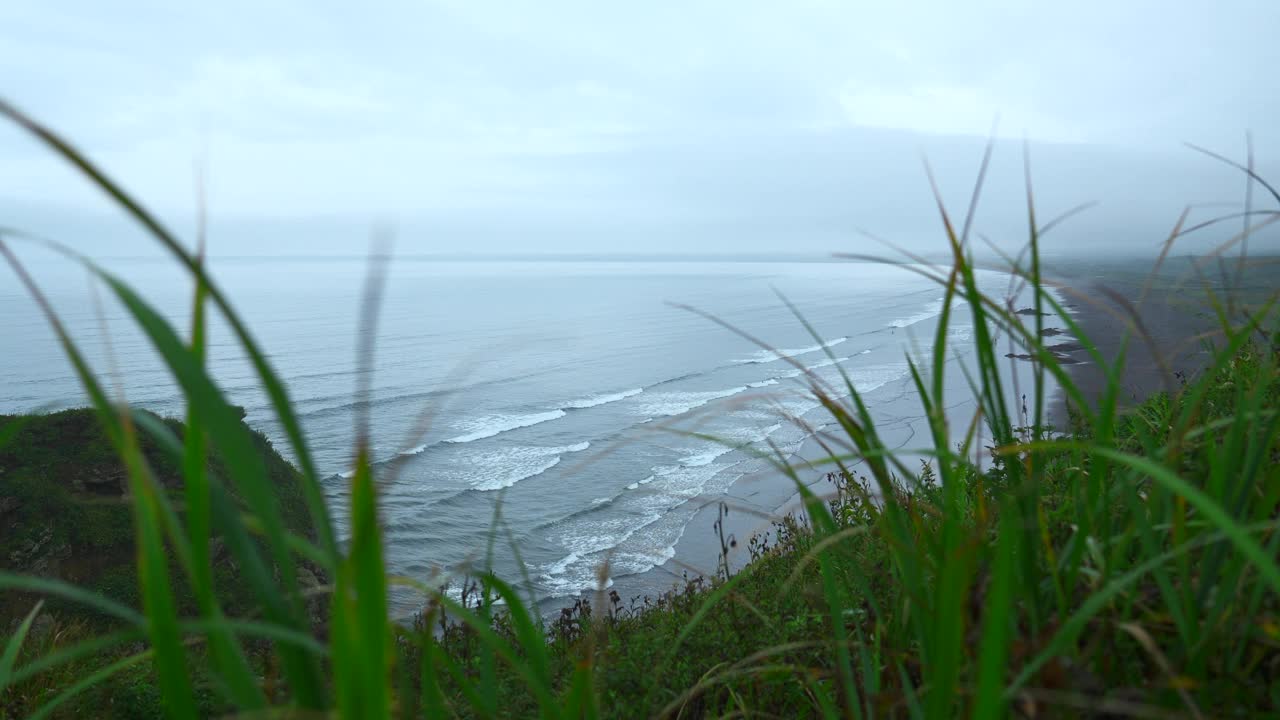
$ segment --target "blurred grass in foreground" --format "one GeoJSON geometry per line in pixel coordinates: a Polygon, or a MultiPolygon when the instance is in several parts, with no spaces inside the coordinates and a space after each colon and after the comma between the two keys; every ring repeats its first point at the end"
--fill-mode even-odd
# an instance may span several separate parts
{"type": "MultiPolygon", "coordinates": [[[[194,280],[192,337],[184,338],[131,288],[88,260],[67,251],[125,306],[181,386],[189,410],[181,431],[113,401],[9,246],[22,233],[1,231],[0,249],[55,330],[127,475],[135,549],[138,608],[56,580],[0,572],[0,589],[81,604],[112,621],[32,638],[40,603],[0,645],[0,717],[59,715],[311,717],[907,717],[912,718],[1256,716],[1280,710],[1280,463],[1275,296],[1247,308],[1216,294],[1205,298],[1222,320],[1209,366],[1200,376],[1127,412],[1119,411],[1118,357],[1110,366],[1046,288],[1039,262],[1039,231],[1028,191],[1029,244],[1023,262],[1010,265],[1033,292],[1034,315],[1021,315],[979,289],[965,236],[942,211],[951,267],[912,267],[938,281],[945,297],[931,359],[911,371],[931,431],[928,467],[914,469],[884,443],[851,381],[833,389],[809,376],[810,388],[840,430],[829,446],[830,494],[811,493],[796,468],[776,459],[802,495],[807,512],[750,541],[751,565],[638,604],[602,592],[547,622],[521,594],[522,587],[481,572],[457,600],[437,586],[386,575],[366,420],[356,423],[349,544],[339,547],[306,441],[283,384],[195,254],[70,145],[6,104],[0,110],[74,165],[167,249],[194,280]],[[299,496],[311,533],[287,521],[258,444],[204,367],[204,328],[209,311],[223,315],[251,360],[297,459],[299,496]],[[977,352],[968,378],[980,411],[961,428],[944,415],[947,330],[958,311],[971,315],[977,352]],[[1089,402],[1041,340],[1044,312],[1057,314],[1111,379],[1098,402],[1089,402]],[[997,341],[1010,338],[1037,364],[1026,416],[1001,370],[997,341]],[[411,628],[392,621],[386,604],[390,585],[417,587],[427,608],[411,628]],[[1047,429],[1046,377],[1056,382],[1078,413],[1068,434],[1047,429]],[[240,571],[234,593],[212,573],[211,543],[223,544],[240,571]],[[181,471],[181,490],[171,491],[158,481],[144,443],[181,471]],[[247,590],[254,610],[232,616],[226,597],[247,590]],[[316,567],[327,581],[303,588],[298,568],[316,567]]],[[[377,316],[377,272],[366,294],[367,330],[377,316]]],[[[363,369],[373,366],[369,331],[360,354],[363,369]]],[[[18,434],[17,422],[0,427],[0,446],[18,434]]]]}

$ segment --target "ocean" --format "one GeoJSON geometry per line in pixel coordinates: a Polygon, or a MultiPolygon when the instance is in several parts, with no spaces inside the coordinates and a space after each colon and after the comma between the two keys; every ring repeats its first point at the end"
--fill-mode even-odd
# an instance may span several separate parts
{"type": "MultiPolygon", "coordinates": [[[[597,570],[607,557],[611,582],[638,578],[669,561],[697,509],[727,492],[739,478],[767,469],[764,452],[796,453],[809,434],[793,418],[821,427],[823,412],[803,388],[803,372],[784,356],[831,383],[846,373],[872,408],[902,394],[909,381],[907,355],[929,353],[942,293],[938,286],[902,268],[863,263],[687,261],[447,261],[400,258],[389,263],[370,396],[356,399],[359,302],[367,262],[358,258],[212,259],[213,274],[245,319],[292,394],[343,536],[356,407],[365,402],[373,432],[389,570],[421,580],[482,565],[497,506],[502,520],[492,550],[494,568],[503,578],[527,578],[540,601],[551,604],[597,586],[597,570]],[[674,303],[688,304],[733,324],[776,349],[769,351],[674,303]],[[779,297],[792,301],[818,334],[811,336],[779,297]]],[[[83,270],[40,258],[30,267],[96,366],[130,403],[180,417],[183,404],[164,368],[105,290],[91,291],[83,270]]],[[[86,402],[47,325],[12,273],[0,270],[0,315],[6,346],[0,357],[0,413],[26,412],[81,405],[86,402]]],[[[250,369],[224,326],[212,328],[210,366],[227,394],[287,457],[291,451],[250,369]]],[[[190,282],[170,261],[134,259],[105,263],[184,328],[191,303],[190,282]]],[[[969,354],[967,315],[951,327],[952,354],[969,354]]],[[[416,608],[417,599],[401,592],[395,610],[403,616],[416,608]]]]}

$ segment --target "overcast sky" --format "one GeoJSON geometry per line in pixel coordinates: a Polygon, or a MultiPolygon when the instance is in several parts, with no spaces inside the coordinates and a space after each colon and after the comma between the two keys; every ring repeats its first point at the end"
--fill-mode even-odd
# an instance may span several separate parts
{"type": "MultiPolygon", "coordinates": [[[[1071,232],[1082,246],[1113,247],[1118,238],[1149,248],[1184,203],[1240,201],[1244,180],[1180,146],[1190,140],[1242,158],[1245,129],[1252,129],[1263,169],[1280,156],[1278,69],[1280,2],[1264,0],[865,2],[398,2],[8,2],[0,3],[0,95],[63,132],[185,232],[193,214],[193,165],[204,158],[216,252],[359,252],[368,226],[387,221],[401,228],[401,252],[813,251],[848,249],[859,227],[914,244],[935,224],[919,154],[936,161],[948,201],[962,202],[994,117],[1004,138],[1029,137],[1046,213],[1095,200],[1100,208],[1071,232]]],[[[34,229],[126,249],[125,229],[97,224],[106,204],[26,136],[0,127],[0,211],[34,229]]],[[[1000,145],[985,218],[992,234],[1015,233],[1021,151],[1011,142],[1000,145]]]]}

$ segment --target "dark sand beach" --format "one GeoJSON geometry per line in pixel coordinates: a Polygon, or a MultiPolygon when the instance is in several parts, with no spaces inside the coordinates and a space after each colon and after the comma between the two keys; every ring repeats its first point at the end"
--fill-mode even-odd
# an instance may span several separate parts
{"type": "MultiPolygon", "coordinates": [[[[1173,390],[1202,370],[1211,357],[1211,347],[1220,345],[1223,338],[1218,311],[1230,313],[1238,320],[1246,307],[1255,307],[1272,295],[1280,284],[1279,257],[1255,257],[1239,268],[1233,258],[1220,265],[1216,260],[1198,261],[1186,256],[1169,258],[1157,269],[1152,259],[1118,260],[1070,260],[1050,264],[1050,271],[1081,330],[1108,365],[1114,365],[1123,348],[1124,360],[1120,377],[1121,394],[1118,401],[1122,407],[1137,404],[1156,392],[1173,390]]],[[[1058,351],[1076,361],[1066,368],[1088,402],[1097,403],[1106,385],[1106,371],[1076,339],[1066,335],[1058,351]]],[[[1068,416],[1067,399],[1060,393],[1053,406],[1052,419],[1060,427],[1065,427],[1068,416]]]]}

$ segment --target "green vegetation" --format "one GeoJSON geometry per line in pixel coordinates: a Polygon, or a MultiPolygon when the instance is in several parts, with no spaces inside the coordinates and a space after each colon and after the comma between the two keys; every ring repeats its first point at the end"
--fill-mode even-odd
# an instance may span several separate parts
{"type": "MultiPolygon", "coordinates": [[[[0,518],[4,523],[0,538],[0,567],[16,572],[68,582],[135,610],[141,607],[135,559],[134,526],[122,466],[92,409],[31,416],[0,416],[0,435],[7,439],[0,452],[0,518]]],[[[41,645],[119,628],[110,613],[53,595],[44,603],[36,640],[41,645]]],[[[265,437],[255,432],[251,436],[267,470],[268,480],[289,530],[305,537],[312,537],[297,471],[275,451],[265,437]]],[[[159,712],[159,696],[144,664],[129,677],[92,689],[77,705],[82,716],[88,708],[119,707],[124,718],[146,707],[159,712]]],[[[212,571],[224,611],[231,616],[253,615],[258,602],[238,579],[239,569],[219,536],[210,542],[212,571]]],[[[159,486],[179,503],[183,485],[182,470],[150,435],[142,435],[138,442],[159,486]]],[[[39,593],[8,591],[0,595],[0,627],[11,630],[41,597],[39,593]]],[[[139,412],[136,418],[181,440],[185,431],[182,423],[139,412]]],[[[189,585],[174,587],[178,611],[188,615],[198,614],[198,605],[189,585]]],[[[303,562],[298,568],[305,586],[320,586],[320,567],[303,562]]],[[[226,467],[214,457],[207,471],[225,483],[226,467]]],[[[17,707],[35,707],[22,690],[7,699],[17,707]]],[[[172,552],[165,553],[170,574],[182,571],[172,552]]],[[[47,681],[28,686],[27,692],[45,691],[51,685],[47,681]]],[[[312,606],[314,625],[322,623],[319,606],[312,606]]],[[[205,698],[207,708],[217,700],[211,693],[205,698]]],[[[94,669],[91,663],[79,666],[79,670],[94,669]]]]}
{"type": "MultiPolygon", "coordinates": [[[[133,562],[133,520],[126,496],[123,468],[92,410],[67,410],[50,415],[0,416],[0,434],[9,434],[8,441],[0,449],[0,507],[4,507],[5,532],[0,535],[0,554],[9,569],[67,580],[130,606],[138,606],[138,591],[133,562]]],[[[251,436],[268,470],[268,479],[289,529],[308,538],[312,533],[296,470],[274,451],[268,439],[255,432],[251,436]]],[[[140,438],[141,451],[160,486],[180,505],[182,470],[148,435],[140,438]]],[[[21,618],[37,598],[21,593],[6,593],[0,600],[0,618],[21,618]]],[[[230,581],[223,602],[239,613],[253,610],[252,598],[230,581]]],[[[231,581],[237,573],[219,538],[214,538],[214,571],[231,581]]],[[[144,422],[182,439],[183,423],[141,413],[144,422]]],[[[48,610],[83,612],[78,607],[55,599],[48,610]]],[[[187,610],[195,610],[195,599],[184,584],[181,606],[187,610]]],[[[209,473],[225,481],[226,469],[216,460],[210,464],[209,473]]]]}
{"type": "MultiPolygon", "coordinates": [[[[931,430],[928,467],[912,467],[884,445],[853,384],[833,389],[810,377],[811,388],[842,432],[829,457],[831,494],[807,492],[796,469],[779,464],[804,494],[807,520],[787,519],[750,547],[757,560],[739,573],[691,583],[639,610],[602,594],[543,622],[514,585],[482,573],[457,602],[438,588],[386,576],[365,423],[356,428],[356,471],[350,479],[351,541],[339,548],[306,443],[283,386],[199,261],[147,212],[63,141],[3,104],[1,109],[74,164],[148,230],[195,278],[193,337],[185,340],[128,286],[78,257],[127,308],[172,372],[188,399],[187,432],[112,404],[50,310],[49,317],[90,396],[103,434],[84,453],[114,451],[128,492],[136,594],[0,571],[5,596],[80,604],[112,621],[59,633],[33,633],[38,603],[0,645],[0,716],[94,713],[185,718],[214,713],[301,717],[572,717],[697,716],[911,718],[1258,716],[1280,711],[1280,418],[1274,297],[1249,309],[1209,296],[1223,323],[1206,371],[1182,387],[1122,413],[1114,364],[1100,401],[1092,404],[1041,340],[1044,312],[1063,310],[1041,281],[1036,216],[1029,206],[1029,263],[1012,267],[1034,290],[1034,312],[1021,315],[979,290],[964,239],[943,212],[951,268],[913,268],[937,280],[946,297],[932,356],[912,372],[931,430]],[[298,460],[297,493],[283,495],[257,441],[202,367],[205,310],[223,313],[254,365],[298,460]],[[959,311],[972,315],[978,359],[968,378],[981,411],[965,426],[949,424],[942,404],[947,329],[959,311]],[[999,369],[1007,336],[1038,363],[1025,413],[999,369]],[[429,608],[411,628],[387,617],[390,583],[417,586],[429,608]],[[1047,430],[1045,378],[1051,376],[1079,412],[1070,434],[1047,430]],[[328,606],[315,630],[299,570],[315,563],[332,582],[318,588],[328,606]],[[213,537],[239,570],[233,581],[217,573],[213,537]],[[249,594],[247,611],[230,600],[242,589],[249,594]]],[[[0,426],[0,447],[25,458],[21,422],[0,426]]],[[[1107,362],[1067,316],[1072,334],[1102,366],[1107,362]]],[[[119,523],[88,522],[86,534],[115,533],[119,523]]],[[[0,250],[27,282],[4,237],[0,250]]],[[[27,467],[53,462],[35,450],[27,467]]]]}

